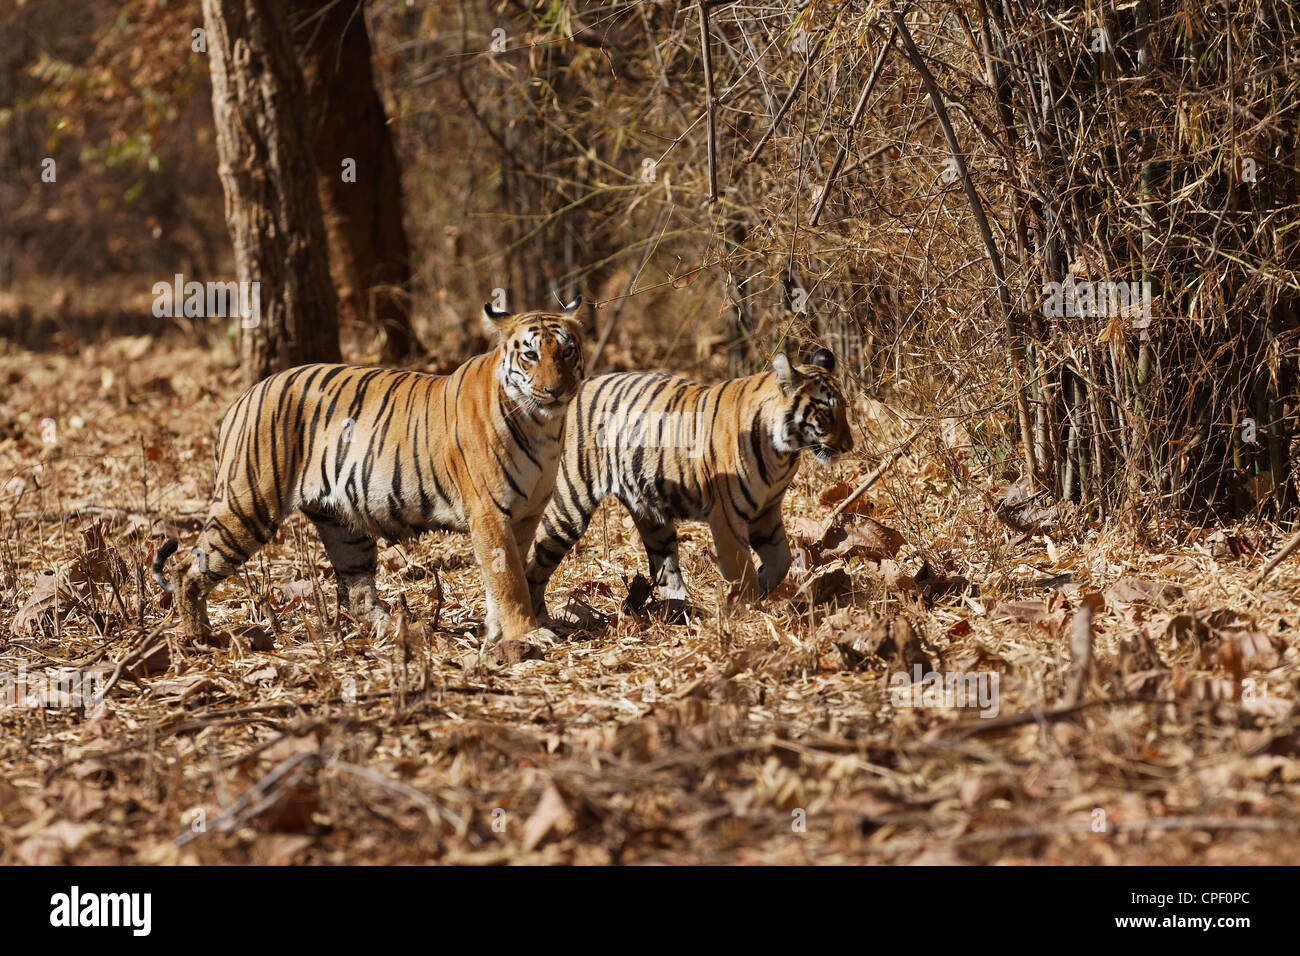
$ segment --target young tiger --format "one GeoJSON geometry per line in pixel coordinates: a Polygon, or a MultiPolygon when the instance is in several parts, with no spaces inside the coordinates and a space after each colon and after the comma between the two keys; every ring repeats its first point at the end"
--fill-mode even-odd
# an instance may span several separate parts
{"type": "Polygon", "coordinates": [[[709,386],[661,373],[619,373],[596,376],[583,383],[569,408],[566,443],[553,497],[541,520],[526,573],[534,611],[546,617],[545,588],[556,567],[582,535],[601,500],[615,495],[631,514],[647,551],[651,577],[664,598],[684,600],[687,594],[679,566],[675,521],[682,518],[709,522],[721,571],[747,598],[769,591],[785,577],[791,561],[781,510],[784,492],[797,471],[800,449],[808,448],[825,465],[853,449],[843,391],[834,375],[834,354],[819,348],[808,365],[794,366],[779,352],[773,359],[773,371],[709,386]],[[756,573],[749,549],[755,550],[763,565],[756,573]]]}
{"type": "MultiPolygon", "coordinates": [[[[358,620],[384,621],[387,615],[375,592],[376,538],[401,539],[432,529],[469,531],[486,590],[488,638],[518,638],[537,628],[524,577],[523,557],[551,493],[564,439],[567,408],[585,374],[578,297],[560,313],[536,312],[512,314],[484,306],[484,320],[498,335],[498,346],[445,376],[408,371],[338,365],[307,365],[278,373],[250,388],[228,411],[219,430],[214,500],[188,568],[179,578],[179,608],[187,635],[196,638],[209,632],[205,596],[270,538],[293,509],[301,509],[317,528],[336,574],[340,598],[358,620]]],[[[154,557],[153,574],[163,588],[174,590],[162,572],[177,542],[169,539],[154,557]]]]}

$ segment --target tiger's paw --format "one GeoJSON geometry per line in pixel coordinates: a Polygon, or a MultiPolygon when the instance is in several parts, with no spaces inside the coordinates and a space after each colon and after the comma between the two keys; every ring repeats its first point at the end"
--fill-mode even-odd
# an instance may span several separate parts
{"type": "Polygon", "coordinates": [[[359,625],[371,625],[378,634],[392,627],[392,619],[388,609],[376,594],[372,583],[366,581],[348,588],[348,610],[359,625]]]}
{"type": "Polygon", "coordinates": [[[528,632],[519,639],[524,642],[539,645],[549,646],[553,645],[560,639],[560,635],[550,627],[544,626],[540,626],[528,632]]]}
{"type": "Polygon", "coordinates": [[[375,608],[360,614],[352,613],[359,629],[363,630],[370,628],[376,636],[380,636],[393,633],[395,626],[395,619],[384,610],[380,608],[375,608]]]}

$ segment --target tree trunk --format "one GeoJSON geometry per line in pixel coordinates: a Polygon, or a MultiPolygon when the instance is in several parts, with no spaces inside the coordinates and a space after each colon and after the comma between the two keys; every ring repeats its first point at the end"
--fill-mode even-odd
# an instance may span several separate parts
{"type": "Polygon", "coordinates": [[[219,171],[225,195],[225,211],[241,282],[257,283],[258,314],[240,322],[239,353],[244,379],[249,385],[279,370],[312,361],[336,361],[340,358],[336,296],[330,281],[325,234],[306,129],[304,84],[295,60],[284,11],[274,0],[201,0],[209,50],[219,171]]]}
{"type": "Polygon", "coordinates": [[[294,39],[307,93],[307,131],[317,175],[317,188],[328,234],[331,266],[342,321],[375,327],[382,332],[382,360],[394,363],[406,359],[415,343],[409,317],[410,253],[402,217],[404,208],[399,167],[382,102],[373,82],[370,44],[364,10],[359,2],[340,3],[335,0],[293,0],[294,39]]]}

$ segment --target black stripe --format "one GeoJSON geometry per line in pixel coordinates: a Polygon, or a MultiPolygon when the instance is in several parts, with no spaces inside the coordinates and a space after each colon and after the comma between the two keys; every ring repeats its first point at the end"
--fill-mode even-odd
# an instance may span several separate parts
{"type": "Polygon", "coordinates": [[[756,411],[750,427],[750,439],[751,449],[757,464],[760,478],[766,486],[770,486],[771,480],[765,461],[764,446],[761,440],[762,424],[762,415],[761,410],[756,411]]]}

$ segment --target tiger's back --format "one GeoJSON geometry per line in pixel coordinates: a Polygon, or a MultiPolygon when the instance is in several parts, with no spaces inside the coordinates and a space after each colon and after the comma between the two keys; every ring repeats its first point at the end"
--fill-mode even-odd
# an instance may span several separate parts
{"type": "MultiPolygon", "coordinates": [[[[264,535],[298,507],[310,516],[328,516],[372,537],[399,540],[433,529],[468,531],[468,519],[457,477],[474,471],[505,513],[540,512],[554,476],[563,424],[558,416],[534,428],[509,430],[499,467],[474,469],[469,463],[483,453],[482,419],[495,411],[478,403],[493,382],[490,355],[479,356],[446,377],[404,370],[338,365],[308,365],[278,373],[252,387],[229,409],[218,434],[215,500],[230,500],[246,524],[264,535]]],[[[205,528],[220,527],[220,516],[213,514],[205,528]]]]}
{"type": "Polygon", "coordinates": [[[832,374],[833,356],[821,349],[811,365],[793,368],[779,355],[774,371],[710,386],[662,373],[618,373],[594,377],[583,384],[569,409],[566,442],[553,496],[536,534],[527,573],[534,611],[545,613],[544,591],[556,566],[581,537],[601,500],[614,495],[630,512],[648,553],[652,578],[666,597],[683,600],[687,594],[678,563],[675,521],[685,519],[709,522],[723,575],[751,592],[767,591],[785,576],[790,556],[780,511],[786,488],[797,472],[799,449],[812,447],[819,458],[832,459],[852,448],[841,389],[832,374]],[[764,566],[755,571],[749,549],[755,549],[764,566]]]}
{"type": "Polygon", "coordinates": [[[741,441],[743,430],[761,431],[759,399],[770,373],[709,386],[665,373],[625,372],[592,377],[581,386],[568,415],[574,440],[567,443],[560,467],[565,489],[586,490],[595,500],[614,495],[636,516],[656,523],[674,519],[707,520],[722,479],[729,474],[741,475],[746,498],[738,504],[747,519],[756,516],[786,485],[794,473],[794,455],[776,453],[765,439],[741,441]],[[741,409],[749,413],[749,422],[739,421],[741,409]]]}

